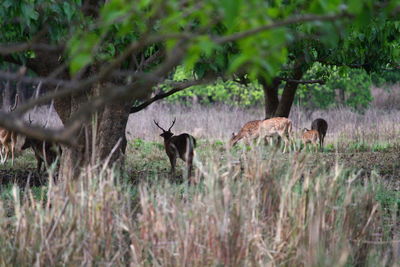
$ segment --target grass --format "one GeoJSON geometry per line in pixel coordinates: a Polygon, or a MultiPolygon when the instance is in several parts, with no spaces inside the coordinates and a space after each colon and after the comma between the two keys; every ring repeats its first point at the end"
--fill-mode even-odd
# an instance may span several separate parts
{"type": "MultiPolygon", "coordinates": [[[[137,129],[127,127],[132,135],[141,130],[142,138],[135,137],[129,141],[124,172],[94,167],[85,173],[85,177],[78,181],[56,184],[50,181],[43,186],[25,186],[30,174],[33,179],[35,164],[32,153],[24,153],[17,159],[14,169],[7,165],[1,167],[2,181],[15,176],[19,177],[18,186],[11,183],[3,183],[0,189],[0,266],[56,265],[143,266],[378,266],[399,266],[400,258],[399,244],[400,188],[399,177],[400,173],[398,127],[394,111],[381,113],[371,110],[362,115],[345,110],[329,111],[326,116],[330,125],[323,152],[315,153],[310,149],[283,154],[280,150],[270,146],[248,147],[241,145],[227,151],[226,144],[232,130],[237,131],[245,120],[255,117],[256,111],[244,111],[222,107],[209,109],[207,119],[199,106],[187,111],[181,116],[177,108],[159,105],[151,108],[134,119],[148,123],[138,124],[137,129]],[[176,132],[188,131],[190,125],[198,131],[194,177],[196,183],[190,186],[182,177],[183,162],[178,160],[177,176],[169,174],[170,166],[161,139],[151,123],[154,114],[165,117],[160,123],[166,123],[172,116],[183,117],[176,125],[176,132]]],[[[310,124],[303,112],[296,109],[292,118],[297,126],[310,124]]]]}
{"type": "Polygon", "coordinates": [[[329,169],[322,159],[316,162],[311,152],[285,154],[268,147],[260,147],[249,150],[242,145],[231,151],[226,151],[223,143],[216,141],[211,143],[200,142],[197,155],[195,176],[199,182],[193,186],[177,181],[168,174],[169,164],[159,143],[135,140],[130,143],[128,156],[136,155],[127,165],[127,172],[143,167],[140,162],[153,162],[146,177],[135,184],[129,179],[142,175],[138,172],[125,176],[111,170],[92,169],[93,178],[56,185],[50,182],[46,188],[27,188],[23,194],[18,187],[9,185],[0,199],[0,222],[1,234],[0,265],[7,265],[117,265],[150,266],[154,265],[179,266],[282,266],[395,266],[399,256],[395,249],[395,239],[398,235],[396,208],[398,197],[375,173],[363,179],[358,172],[342,168],[337,165],[329,169]]]}

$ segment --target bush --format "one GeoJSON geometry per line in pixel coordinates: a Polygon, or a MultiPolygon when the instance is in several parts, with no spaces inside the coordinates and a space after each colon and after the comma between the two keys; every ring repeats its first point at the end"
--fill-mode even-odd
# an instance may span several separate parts
{"type": "Polygon", "coordinates": [[[320,108],[324,109],[336,106],[347,106],[356,109],[363,109],[369,106],[370,102],[372,101],[371,86],[372,84],[370,76],[362,69],[353,69],[346,67],[325,66],[319,63],[315,63],[309,71],[304,76],[303,80],[322,79],[326,81],[324,85],[316,84],[299,85],[297,95],[295,100],[298,105],[310,108],[320,108]]]}
{"type": "Polygon", "coordinates": [[[379,72],[374,72],[371,74],[371,78],[372,82],[375,86],[381,87],[385,85],[392,85],[400,82],[400,69],[396,69],[394,70],[386,70],[379,72]]]}
{"type": "MultiPolygon", "coordinates": [[[[247,107],[261,104],[263,100],[263,91],[260,85],[253,83],[249,84],[246,86],[230,80],[226,81],[218,80],[215,84],[198,86],[195,86],[186,90],[179,92],[169,97],[168,100],[175,103],[176,101],[187,104],[188,103],[197,102],[202,104],[223,103],[235,106],[247,107]]],[[[190,74],[186,74],[183,68],[178,68],[174,76],[174,80],[181,81],[189,78],[190,74]]]]}

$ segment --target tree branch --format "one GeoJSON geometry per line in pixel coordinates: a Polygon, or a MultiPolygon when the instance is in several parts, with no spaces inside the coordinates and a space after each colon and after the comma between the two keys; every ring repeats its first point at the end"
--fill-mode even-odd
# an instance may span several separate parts
{"type": "Polygon", "coordinates": [[[323,85],[321,84],[325,84],[325,81],[320,79],[316,80],[298,80],[282,77],[279,77],[275,78],[281,81],[284,81],[292,83],[303,84],[315,84],[317,83],[323,85]]]}
{"type": "Polygon", "coordinates": [[[293,24],[305,22],[320,21],[334,21],[340,18],[345,18],[345,17],[349,18],[353,17],[349,14],[344,12],[339,14],[319,15],[314,15],[312,14],[308,15],[304,15],[292,17],[285,20],[266,25],[260,26],[260,27],[237,33],[231,35],[218,38],[214,38],[214,43],[221,44],[234,41],[241,39],[272,29],[290,25],[293,24]]]}
{"type": "Polygon", "coordinates": [[[199,80],[187,81],[182,83],[178,83],[172,87],[175,87],[167,92],[160,93],[149,99],[141,104],[137,106],[135,106],[130,109],[130,113],[134,113],[138,112],[142,110],[154,102],[165,98],[178,92],[193,86],[209,83],[213,81],[218,77],[214,76],[216,77],[211,77],[199,80]]]}

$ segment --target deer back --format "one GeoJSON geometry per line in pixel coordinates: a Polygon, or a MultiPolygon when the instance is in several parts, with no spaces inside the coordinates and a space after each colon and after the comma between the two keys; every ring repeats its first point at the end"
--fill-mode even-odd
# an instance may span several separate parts
{"type": "Polygon", "coordinates": [[[307,130],[303,133],[302,138],[303,142],[306,143],[310,142],[312,143],[316,143],[319,138],[319,132],[316,130],[307,130]]]}
{"type": "Polygon", "coordinates": [[[187,151],[190,153],[193,151],[196,146],[196,139],[192,136],[186,133],[183,133],[183,134],[172,136],[168,142],[170,146],[174,146],[178,152],[180,157],[184,157],[184,156],[187,151]]]}
{"type": "Polygon", "coordinates": [[[253,121],[247,122],[241,129],[237,135],[235,136],[246,137],[250,137],[259,134],[260,124],[262,121],[263,120],[255,120],[253,121]]]}
{"type": "Polygon", "coordinates": [[[290,119],[283,117],[275,117],[277,118],[273,118],[262,121],[261,128],[262,130],[265,135],[272,135],[277,134],[281,135],[285,134],[287,135],[291,133],[292,129],[292,123],[290,119]]]}
{"type": "Polygon", "coordinates": [[[312,122],[311,127],[312,130],[317,130],[322,137],[324,137],[326,134],[328,128],[328,124],[325,120],[321,118],[317,118],[312,122]]]}

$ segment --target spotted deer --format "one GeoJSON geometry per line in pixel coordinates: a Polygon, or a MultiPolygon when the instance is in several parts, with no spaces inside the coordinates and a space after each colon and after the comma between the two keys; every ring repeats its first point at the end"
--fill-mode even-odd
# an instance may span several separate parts
{"type": "Polygon", "coordinates": [[[284,153],[288,147],[289,148],[292,129],[292,123],[290,119],[282,117],[270,118],[272,119],[250,121],[243,126],[237,135],[233,135],[230,141],[230,146],[234,146],[237,142],[244,138],[247,143],[251,140],[258,139],[260,140],[278,135],[285,141],[284,153]]]}
{"type": "MultiPolygon", "coordinates": [[[[5,164],[8,158],[9,153],[11,150],[12,164],[13,166],[14,160],[14,156],[15,148],[17,141],[17,133],[14,132],[4,128],[0,127],[0,143],[1,147],[0,151],[1,163],[5,164]]],[[[18,104],[19,100],[19,96],[17,93],[15,97],[15,102],[13,106],[9,108],[9,112],[11,112],[15,110],[18,104]]]]}
{"type": "Polygon", "coordinates": [[[328,123],[323,119],[322,118],[318,118],[314,120],[311,125],[311,129],[314,130],[318,131],[319,135],[319,140],[320,148],[322,148],[323,147],[324,139],[325,138],[328,127],[328,123]]]}
{"type": "Polygon", "coordinates": [[[318,149],[318,140],[320,140],[320,135],[318,131],[316,130],[310,130],[306,128],[304,129],[303,130],[302,141],[305,147],[309,144],[311,143],[315,148],[316,152],[318,149]]]}
{"type": "Polygon", "coordinates": [[[154,120],[155,125],[163,131],[163,133],[159,135],[164,138],[164,145],[166,153],[170,161],[171,167],[171,172],[175,174],[176,160],[179,157],[186,163],[187,167],[187,176],[190,177],[191,173],[194,154],[194,149],[196,146],[196,141],[194,137],[186,133],[183,133],[179,135],[175,135],[170,131],[174,125],[176,121],[176,117],[167,131],[164,129],[154,120]]]}

